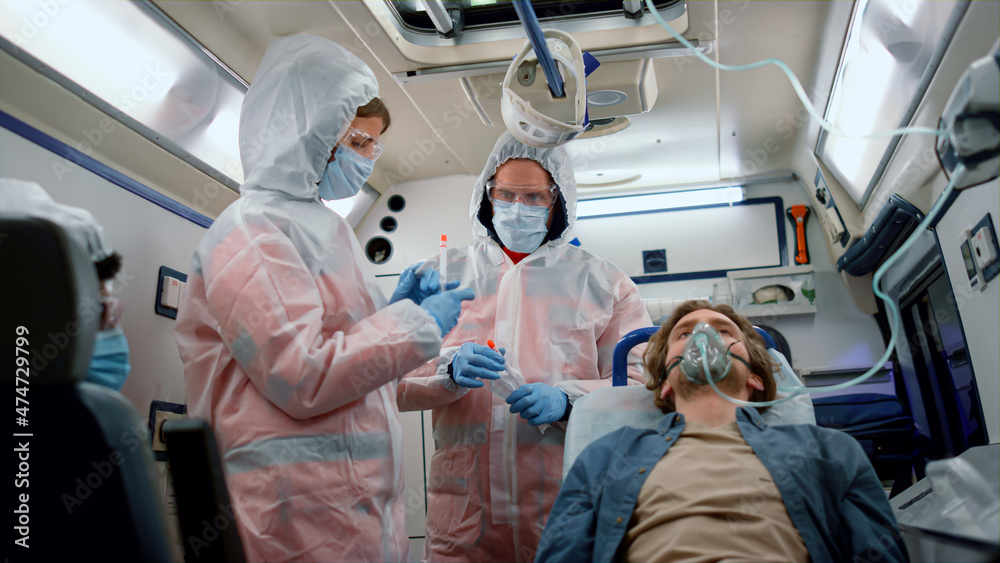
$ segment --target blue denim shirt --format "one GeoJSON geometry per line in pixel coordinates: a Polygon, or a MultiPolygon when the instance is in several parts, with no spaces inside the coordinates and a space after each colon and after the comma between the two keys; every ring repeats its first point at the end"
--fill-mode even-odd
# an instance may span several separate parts
{"type": "MultiPolygon", "coordinates": [[[[909,561],[886,494],[862,448],[853,438],[839,431],[810,425],[767,426],[755,409],[743,407],[736,412],[740,432],[772,477],[786,508],[814,563],[909,561]]],[[[656,429],[621,428],[595,441],[580,454],[564,481],[546,525],[536,556],[536,562],[614,561],[622,555],[621,548],[641,488],[650,471],[676,441],[686,424],[682,414],[667,414],[656,429]]],[[[739,507],[733,506],[733,518],[740,518],[739,507]]]]}

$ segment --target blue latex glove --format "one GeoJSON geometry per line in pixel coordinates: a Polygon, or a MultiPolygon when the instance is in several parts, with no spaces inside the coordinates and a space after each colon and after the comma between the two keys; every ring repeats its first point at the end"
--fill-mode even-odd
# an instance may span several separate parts
{"type": "Polygon", "coordinates": [[[461,301],[474,299],[475,295],[474,291],[469,288],[446,291],[426,298],[420,305],[424,309],[434,318],[441,330],[443,337],[454,327],[461,312],[461,301]]]}
{"type": "MultiPolygon", "coordinates": [[[[436,270],[431,269],[416,273],[424,262],[419,262],[408,267],[401,273],[395,290],[390,300],[390,304],[397,302],[404,299],[409,299],[419,305],[428,297],[439,293],[440,287],[440,273],[436,270]]],[[[447,284],[446,290],[458,288],[459,282],[455,281],[447,284]]]]}
{"type": "Polygon", "coordinates": [[[507,398],[506,403],[511,404],[510,413],[518,413],[533,426],[559,421],[565,413],[568,403],[568,398],[565,392],[544,383],[528,383],[518,388],[507,398]]]}
{"type": "Polygon", "coordinates": [[[499,372],[505,369],[505,361],[503,355],[487,347],[470,342],[462,343],[452,362],[452,379],[460,386],[470,388],[484,387],[484,383],[476,378],[495,380],[500,378],[499,372]]]}

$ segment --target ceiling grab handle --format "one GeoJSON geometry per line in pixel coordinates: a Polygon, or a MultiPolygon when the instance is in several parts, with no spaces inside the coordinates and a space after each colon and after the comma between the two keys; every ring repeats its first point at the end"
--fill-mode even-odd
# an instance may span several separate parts
{"type": "Polygon", "coordinates": [[[565,96],[563,81],[557,70],[556,63],[549,50],[530,0],[513,0],[513,5],[536,55],[545,75],[549,88],[554,98],[561,98],[565,96]]]}
{"type": "MultiPolygon", "coordinates": [[[[565,95],[559,103],[572,103],[573,115],[569,117],[563,107],[558,118],[541,113],[518,94],[516,86],[521,80],[522,63],[530,64],[533,69],[539,55],[535,51],[530,40],[526,40],[517,56],[511,62],[502,84],[501,101],[501,113],[504,123],[511,135],[527,145],[542,148],[549,148],[560,145],[577,137],[585,131],[587,120],[586,80],[587,68],[586,59],[575,40],[568,34],[556,29],[545,29],[543,34],[549,53],[575,81],[575,94],[572,101],[565,95]]],[[[543,84],[541,96],[556,100],[543,84]]]]}

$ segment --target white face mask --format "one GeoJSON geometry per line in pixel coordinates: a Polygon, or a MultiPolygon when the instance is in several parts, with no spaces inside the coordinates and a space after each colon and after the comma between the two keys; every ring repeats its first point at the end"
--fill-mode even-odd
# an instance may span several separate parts
{"type": "Polygon", "coordinates": [[[548,231],[547,223],[549,208],[529,206],[519,203],[509,203],[497,201],[493,203],[494,212],[493,225],[500,239],[507,248],[513,251],[523,253],[531,253],[541,245],[548,231]]]}

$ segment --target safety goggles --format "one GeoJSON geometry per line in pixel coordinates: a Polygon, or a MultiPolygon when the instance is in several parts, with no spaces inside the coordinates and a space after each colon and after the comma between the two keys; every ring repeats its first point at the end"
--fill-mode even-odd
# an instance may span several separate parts
{"type": "Polygon", "coordinates": [[[369,160],[374,161],[381,155],[385,147],[383,143],[363,132],[351,126],[340,140],[340,145],[350,149],[369,160]]]}
{"type": "Polygon", "coordinates": [[[554,184],[546,184],[535,186],[530,186],[504,183],[493,180],[489,180],[486,185],[488,197],[492,203],[503,202],[512,204],[519,201],[525,205],[535,207],[551,208],[557,199],[558,189],[554,184]]]}

